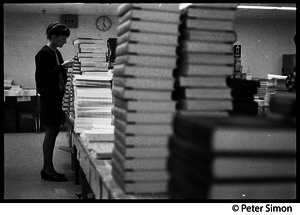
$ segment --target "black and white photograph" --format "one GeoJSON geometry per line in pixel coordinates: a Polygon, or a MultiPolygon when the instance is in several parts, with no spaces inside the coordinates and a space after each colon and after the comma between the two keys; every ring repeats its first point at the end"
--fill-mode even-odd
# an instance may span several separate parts
{"type": "MultiPolygon", "coordinates": [[[[3,107],[3,202],[14,202],[96,202],[191,202],[206,203],[237,202],[228,206],[228,212],[251,212],[251,206],[238,203],[262,201],[292,203],[297,202],[296,175],[297,152],[296,147],[296,7],[295,3],[12,3],[3,3],[3,72],[4,86],[3,107]]],[[[289,204],[280,207],[275,204],[265,204],[253,212],[295,212],[289,204]]]]}

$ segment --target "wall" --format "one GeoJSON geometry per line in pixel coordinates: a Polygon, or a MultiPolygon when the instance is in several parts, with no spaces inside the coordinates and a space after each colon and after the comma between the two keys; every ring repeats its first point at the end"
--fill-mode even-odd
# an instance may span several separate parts
{"type": "Polygon", "coordinates": [[[242,46],[242,54],[241,59],[243,67],[248,67],[248,72],[252,73],[253,77],[260,78],[267,78],[267,74],[272,74],[281,75],[282,61],[282,54],[296,54],[296,49],[293,40],[294,36],[296,32],[296,22],[289,21],[255,20],[237,20],[235,23],[235,30],[237,34],[238,40],[242,46]]]}
{"type": "MultiPolygon", "coordinates": [[[[296,22],[273,21],[253,20],[237,20],[235,23],[235,29],[242,46],[242,66],[248,67],[248,71],[252,73],[253,77],[260,78],[266,78],[268,73],[281,75],[282,54],[295,54],[295,47],[293,43],[293,37],[296,31],[296,22]]],[[[60,20],[59,15],[7,14],[4,15],[4,79],[13,79],[15,84],[19,84],[23,87],[35,88],[35,82],[34,77],[35,69],[34,57],[41,47],[47,43],[45,32],[47,27],[51,22],[60,20]]],[[[76,29],[71,29],[71,34],[68,39],[68,43],[61,49],[64,59],[72,58],[75,54],[75,48],[71,42],[78,37],[91,37],[102,38],[106,40],[111,37],[116,37],[117,17],[112,16],[113,26],[108,32],[101,32],[95,28],[95,23],[97,16],[78,16],[79,27],[76,29]]]]}
{"type": "MultiPolygon", "coordinates": [[[[4,79],[13,79],[15,84],[21,85],[22,87],[35,88],[35,81],[34,77],[35,71],[35,63],[34,58],[36,54],[42,46],[48,43],[46,36],[46,28],[51,22],[60,21],[60,15],[54,15],[14,14],[4,14],[4,79]]],[[[73,40],[79,37],[86,37],[101,38],[105,40],[109,38],[116,37],[116,28],[118,19],[114,16],[110,17],[113,23],[111,29],[106,32],[102,32],[97,29],[95,25],[95,22],[98,16],[78,16],[78,29],[70,29],[71,34],[63,48],[58,49],[62,52],[62,54],[65,60],[71,58],[76,54],[75,50],[75,46],[71,45],[73,40]]]]}

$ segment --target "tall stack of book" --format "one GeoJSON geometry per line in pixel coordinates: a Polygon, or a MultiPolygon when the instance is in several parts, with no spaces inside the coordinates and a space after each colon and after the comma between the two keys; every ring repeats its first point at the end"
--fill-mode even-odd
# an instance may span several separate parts
{"type": "Polygon", "coordinates": [[[117,41],[115,65],[113,71],[114,120],[115,130],[115,146],[112,157],[112,174],[114,179],[121,189],[126,193],[165,193],[167,189],[168,174],[166,168],[166,162],[168,154],[168,150],[167,146],[169,137],[172,133],[172,122],[173,116],[176,110],[176,105],[172,98],[172,94],[174,87],[173,71],[176,67],[176,62],[177,58],[176,51],[178,36],[179,34],[178,29],[180,13],[178,4],[133,4],[121,4],[118,9],[119,21],[117,29],[117,33],[118,37],[117,41]]]}
{"type": "Polygon", "coordinates": [[[177,83],[176,93],[174,98],[178,100],[177,109],[182,113],[188,114],[222,116],[228,116],[228,111],[232,109],[232,103],[231,90],[226,84],[226,77],[233,74],[234,68],[233,43],[236,41],[236,34],[233,28],[233,24],[235,19],[236,9],[237,4],[213,4],[193,4],[182,10],[180,29],[180,34],[178,53],[179,57],[178,64],[178,70],[176,71],[177,83]]]}
{"type": "Polygon", "coordinates": [[[257,80],[250,80],[233,78],[229,76],[226,80],[227,84],[227,86],[231,88],[232,92],[232,99],[233,109],[234,110],[230,111],[230,115],[246,115],[257,116],[258,114],[258,104],[254,99],[254,97],[257,93],[260,86],[260,82],[257,80]]]}
{"type": "Polygon", "coordinates": [[[108,72],[108,64],[106,61],[106,52],[107,50],[106,43],[103,39],[89,38],[78,38],[72,42],[76,49],[78,61],[78,63],[73,65],[73,70],[74,76],[73,80],[74,100],[74,116],[75,120],[74,131],[79,132],[90,129],[95,125],[104,125],[111,126],[112,120],[112,94],[111,87],[112,77],[108,72]]]}
{"type": "Polygon", "coordinates": [[[108,71],[108,63],[106,57],[107,51],[107,47],[106,43],[103,39],[89,38],[79,38],[75,40],[74,39],[73,43],[76,48],[77,55],[80,63],[81,65],[81,74],[94,75],[99,75],[108,71]]]}
{"type": "Polygon", "coordinates": [[[106,80],[104,77],[81,75],[74,75],[73,86],[74,84],[74,111],[75,115],[74,126],[74,132],[79,133],[83,130],[91,129],[95,125],[105,125],[110,126],[112,122],[112,104],[111,77],[106,77],[106,80]]]}
{"type": "Polygon", "coordinates": [[[170,174],[169,193],[171,198],[186,199],[296,199],[296,126],[290,123],[285,123],[280,120],[275,120],[267,118],[256,118],[247,116],[231,117],[206,117],[184,116],[178,113],[174,119],[174,134],[170,139],[170,156],[168,162],[168,167],[170,174]]]}

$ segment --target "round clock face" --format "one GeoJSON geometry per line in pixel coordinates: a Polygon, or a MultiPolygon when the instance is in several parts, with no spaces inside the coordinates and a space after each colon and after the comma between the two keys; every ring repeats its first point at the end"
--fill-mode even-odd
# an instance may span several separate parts
{"type": "Polygon", "coordinates": [[[96,23],[96,27],[101,31],[105,31],[109,30],[112,24],[111,19],[109,17],[105,16],[99,16],[101,17],[97,18],[96,23]]]}

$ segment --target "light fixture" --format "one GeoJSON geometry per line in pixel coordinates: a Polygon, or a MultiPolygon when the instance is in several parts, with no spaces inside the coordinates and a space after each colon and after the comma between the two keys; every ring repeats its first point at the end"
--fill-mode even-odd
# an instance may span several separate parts
{"type": "Polygon", "coordinates": [[[241,5],[237,6],[237,8],[246,9],[260,9],[275,10],[296,10],[296,7],[281,7],[265,6],[256,6],[244,5],[241,5]]]}

